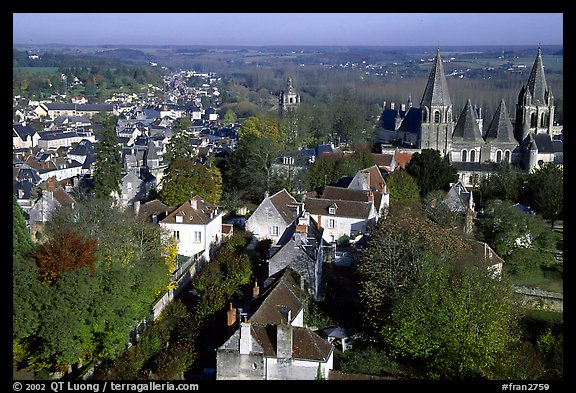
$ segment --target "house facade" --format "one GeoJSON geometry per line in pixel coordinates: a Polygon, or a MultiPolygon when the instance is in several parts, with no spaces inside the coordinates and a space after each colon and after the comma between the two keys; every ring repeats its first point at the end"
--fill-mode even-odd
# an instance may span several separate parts
{"type": "Polygon", "coordinates": [[[271,284],[264,288],[264,292],[253,299],[246,312],[237,313],[233,308],[229,311],[234,317],[229,320],[229,325],[234,331],[228,340],[217,349],[216,364],[216,380],[315,380],[319,375],[326,380],[333,366],[334,347],[304,325],[305,300],[307,295],[300,287],[300,277],[295,271],[288,267],[278,273],[271,284]]]}
{"type": "Polygon", "coordinates": [[[198,257],[208,261],[211,259],[211,253],[214,248],[220,246],[222,239],[222,218],[223,214],[217,207],[205,201],[200,196],[195,196],[181,205],[159,222],[160,226],[168,230],[170,234],[176,238],[178,247],[178,254],[191,257],[198,257]]]}
{"type": "Polygon", "coordinates": [[[322,233],[323,229],[317,227],[316,223],[311,220],[309,213],[304,212],[295,225],[290,226],[285,233],[281,241],[271,248],[269,252],[268,262],[268,276],[272,276],[288,266],[300,275],[303,280],[301,289],[306,291],[317,301],[322,299],[323,295],[321,288],[322,279],[323,248],[327,245],[322,238],[322,233]]]}
{"type": "Polygon", "coordinates": [[[264,199],[246,222],[246,229],[252,233],[255,239],[259,240],[270,239],[273,245],[277,243],[287,228],[292,225],[302,212],[302,204],[298,203],[288,192],[285,188],[275,194],[264,199]]]}

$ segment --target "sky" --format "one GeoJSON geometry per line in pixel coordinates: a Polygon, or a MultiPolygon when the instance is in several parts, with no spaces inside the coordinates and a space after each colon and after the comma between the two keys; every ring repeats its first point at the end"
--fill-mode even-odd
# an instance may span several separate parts
{"type": "Polygon", "coordinates": [[[91,45],[223,45],[246,46],[291,45],[439,46],[468,45],[563,45],[563,13],[557,13],[212,13],[13,13],[13,44],[37,45],[46,44],[91,45]]]}

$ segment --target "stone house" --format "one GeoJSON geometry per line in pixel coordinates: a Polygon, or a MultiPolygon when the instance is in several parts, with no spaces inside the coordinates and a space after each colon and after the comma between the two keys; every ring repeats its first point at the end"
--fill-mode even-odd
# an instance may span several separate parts
{"type": "Polygon", "coordinates": [[[297,202],[288,192],[285,188],[271,196],[266,196],[246,222],[246,230],[251,232],[256,240],[271,239],[273,246],[278,242],[287,228],[292,225],[302,212],[302,204],[297,202]]]}
{"type": "Polygon", "coordinates": [[[222,239],[222,219],[223,213],[219,211],[218,207],[205,201],[199,196],[195,196],[183,203],[159,222],[160,226],[167,229],[177,240],[178,246],[178,254],[191,257],[197,257],[207,262],[211,259],[213,249],[220,246],[222,239]]]}
{"type": "Polygon", "coordinates": [[[299,274],[303,279],[302,284],[306,286],[305,290],[317,300],[321,299],[323,295],[321,288],[322,278],[323,248],[328,245],[322,238],[323,229],[317,227],[317,225],[310,217],[309,213],[305,212],[294,225],[292,225],[285,231],[284,235],[277,244],[270,249],[268,256],[268,276],[272,276],[283,269],[288,266],[299,274]]]}
{"type": "Polygon", "coordinates": [[[228,340],[217,349],[216,362],[216,380],[315,380],[318,375],[327,380],[333,365],[334,347],[314,332],[304,325],[305,302],[307,295],[301,288],[300,277],[291,267],[286,267],[274,276],[271,283],[265,287],[262,294],[256,293],[248,307],[240,312],[230,307],[228,323],[230,328],[234,330],[228,340]]]}

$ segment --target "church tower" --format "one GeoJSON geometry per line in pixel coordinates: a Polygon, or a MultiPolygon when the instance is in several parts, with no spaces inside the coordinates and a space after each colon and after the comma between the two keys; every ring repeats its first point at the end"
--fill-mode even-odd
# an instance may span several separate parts
{"type": "Polygon", "coordinates": [[[452,111],[452,106],[442,62],[440,56],[439,47],[436,54],[435,62],[428,79],[427,84],[420,104],[421,114],[421,126],[420,137],[418,141],[418,147],[422,149],[432,148],[438,150],[444,157],[451,149],[451,138],[454,126],[452,111]]]}
{"type": "Polygon", "coordinates": [[[538,134],[542,132],[552,136],[552,128],[554,117],[554,98],[551,91],[548,87],[546,81],[542,62],[541,49],[538,47],[538,52],[527,83],[522,88],[519,94],[516,109],[515,135],[518,142],[522,143],[527,137],[529,133],[538,134]]]}
{"type": "Polygon", "coordinates": [[[281,115],[286,111],[296,107],[300,104],[300,95],[297,93],[292,84],[292,78],[288,76],[286,89],[281,92],[279,101],[280,111],[281,115]]]}

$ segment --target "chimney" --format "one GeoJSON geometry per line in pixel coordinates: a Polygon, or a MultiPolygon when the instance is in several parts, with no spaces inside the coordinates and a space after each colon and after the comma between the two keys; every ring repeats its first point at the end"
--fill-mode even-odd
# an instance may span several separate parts
{"type": "Polygon", "coordinates": [[[246,355],[250,353],[252,345],[252,339],[250,329],[251,331],[251,326],[250,322],[240,322],[240,355],[246,355]]]}
{"type": "Polygon", "coordinates": [[[191,207],[195,210],[199,209],[198,208],[197,200],[193,197],[192,197],[189,202],[190,202],[191,207]]]}
{"type": "Polygon", "coordinates": [[[51,192],[52,192],[55,190],[56,184],[55,186],[56,180],[54,176],[53,176],[49,178],[48,179],[47,190],[51,192]]]}
{"type": "Polygon", "coordinates": [[[140,208],[140,201],[134,201],[133,205],[134,209],[134,212],[135,216],[138,216],[140,208]]]}
{"type": "Polygon", "coordinates": [[[390,109],[393,110],[395,109],[395,104],[396,103],[392,102],[390,104],[390,109]]]}
{"type": "Polygon", "coordinates": [[[257,283],[257,281],[255,281],[254,286],[252,290],[252,294],[253,298],[255,298],[259,295],[260,289],[257,283]]]}
{"type": "Polygon", "coordinates": [[[285,307],[280,307],[281,321],[279,325],[277,325],[277,346],[276,350],[277,354],[277,358],[284,358],[284,359],[292,357],[293,339],[293,327],[290,322],[291,314],[291,310],[285,307]]]}
{"type": "Polygon", "coordinates": [[[227,312],[227,326],[229,329],[233,327],[235,324],[237,317],[237,309],[235,308],[233,308],[233,306],[232,302],[230,302],[230,306],[228,311],[227,312]]]}

